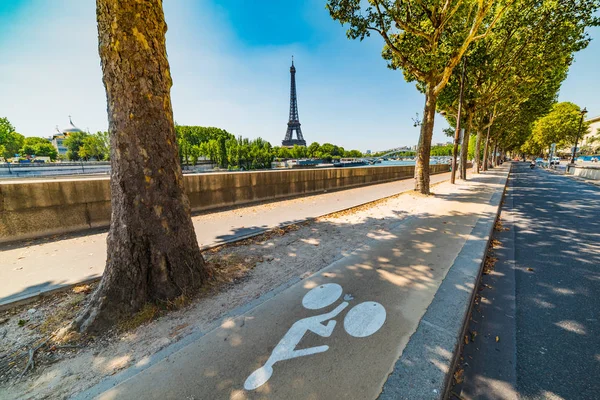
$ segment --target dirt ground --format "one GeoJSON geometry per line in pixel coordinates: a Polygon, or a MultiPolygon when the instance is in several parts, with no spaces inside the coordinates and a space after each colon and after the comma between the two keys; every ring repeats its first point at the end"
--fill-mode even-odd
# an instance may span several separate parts
{"type": "Polygon", "coordinates": [[[166,308],[148,307],[135,317],[101,337],[83,338],[72,337],[58,342],[51,334],[73,317],[93,290],[94,286],[82,285],[68,292],[53,295],[25,306],[0,313],[0,399],[17,399],[68,398],[98,383],[104,378],[133,365],[143,365],[150,356],[169,345],[194,332],[206,332],[212,324],[227,313],[296,278],[305,278],[361,247],[366,239],[388,235],[389,228],[412,214],[426,211],[428,201],[419,195],[406,193],[311,221],[268,232],[260,236],[206,251],[204,257],[216,271],[216,280],[194,299],[185,299],[166,308]]]}

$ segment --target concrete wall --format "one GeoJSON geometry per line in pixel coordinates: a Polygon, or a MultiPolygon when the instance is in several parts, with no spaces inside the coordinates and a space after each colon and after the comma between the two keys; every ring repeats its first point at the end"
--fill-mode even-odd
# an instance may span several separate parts
{"type": "MultiPolygon", "coordinates": [[[[109,225],[111,211],[109,178],[104,178],[91,179],[39,181],[5,182],[0,183],[0,243],[107,226],[109,225]]],[[[202,211],[257,202],[385,182],[413,177],[414,166],[382,166],[381,167],[341,168],[227,173],[197,174],[184,176],[184,184],[194,212],[202,211]]],[[[431,165],[431,174],[449,171],[449,165],[431,165]]]]}
{"type": "Polygon", "coordinates": [[[580,165],[575,166],[569,165],[566,172],[572,175],[581,177],[594,180],[600,180],[600,166],[578,166],[580,165]]]}

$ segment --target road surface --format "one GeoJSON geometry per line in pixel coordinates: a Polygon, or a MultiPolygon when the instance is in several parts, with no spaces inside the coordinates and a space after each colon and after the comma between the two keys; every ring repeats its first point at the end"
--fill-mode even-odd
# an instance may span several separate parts
{"type": "Polygon", "coordinates": [[[483,276],[480,304],[475,307],[469,332],[478,332],[473,342],[464,347],[464,383],[455,387],[453,391],[464,399],[600,399],[600,188],[564,176],[552,174],[539,169],[530,170],[526,164],[516,164],[513,170],[502,216],[504,227],[510,230],[495,233],[502,246],[494,253],[498,260],[493,274],[483,276]]]}

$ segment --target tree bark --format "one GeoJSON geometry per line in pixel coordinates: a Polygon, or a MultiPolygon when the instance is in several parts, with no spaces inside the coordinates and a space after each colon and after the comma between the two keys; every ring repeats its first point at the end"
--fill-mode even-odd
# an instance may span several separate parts
{"type": "Polygon", "coordinates": [[[481,154],[482,129],[478,128],[476,138],[474,153],[474,157],[473,170],[476,174],[480,174],[481,154]]]}
{"type": "Polygon", "coordinates": [[[424,109],[423,118],[417,152],[417,156],[415,168],[415,190],[426,195],[430,194],[429,186],[430,182],[429,167],[431,147],[431,142],[433,133],[435,113],[437,100],[437,95],[434,94],[434,85],[428,85],[426,93],[426,99],[424,109]]]}
{"type": "Polygon", "coordinates": [[[482,167],[483,171],[487,171],[488,169],[488,156],[489,136],[489,129],[488,127],[488,132],[486,138],[484,146],[484,152],[482,161],[483,163],[482,167]]]}
{"type": "Polygon", "coordinates": [[[494,150],[492,158],[493,158],[493,167],[497,167],[498,162],[497,155],[497,151],[498,145],[496,142],[494,145],[494,150]]]}
{"type": "Polygon", "coordinates": [[[472,118],[473,112],[468,112],[467,129],[465,129],[462,145],[461,145],[460,179],[466,180],[467,165],[468,159],[468,148],[469,144],[470,132],[472,125],[472,118]]]}
{"type": "Polygon", "coordinates": [[[191,218],[189,202],[184,190],[170,97],[171,79],[165,41],[166,26],[161,0],[97,0],[99,51],[107,97],[111,152],[111,224],[107,241],[108,253],[106,268],[101,282],[90,302],[74,322],[74,328],[83,331],[98,331],[112,324],[118,319],[140,310],[147,302],[159,302],[194,293],[210,276],[200,252],[191,218]]]}

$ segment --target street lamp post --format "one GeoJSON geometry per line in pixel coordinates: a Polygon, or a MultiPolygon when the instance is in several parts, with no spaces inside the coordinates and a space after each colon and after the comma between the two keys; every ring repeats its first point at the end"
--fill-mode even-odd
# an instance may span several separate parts
{"type": "Polygon", "coordinates": [[[584,106],[584,108],[581,112],[581,117],[578,131],[576,136],[575,145],[573,149],[571,163],[575,165],[575,160],[578,142],[582,127],[584,117],[587,112],[587,110],[584,106]]]}

